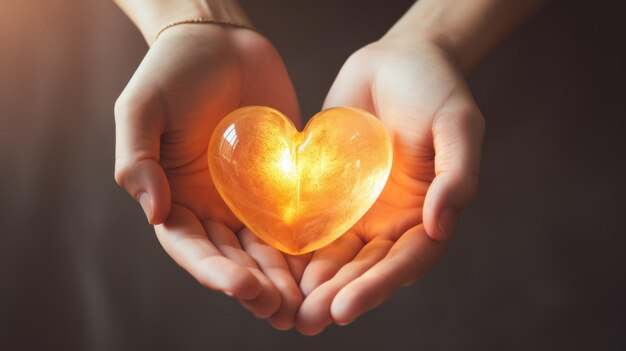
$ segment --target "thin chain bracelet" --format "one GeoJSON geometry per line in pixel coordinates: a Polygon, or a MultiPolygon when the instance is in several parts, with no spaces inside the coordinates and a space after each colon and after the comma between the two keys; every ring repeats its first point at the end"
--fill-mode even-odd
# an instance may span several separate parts
{"type": "Polygon", "coordinates": [[[243,24],[225,21],[218,20],[207,18],[199,17],[201,18],[196,18],[181,20],[169,23],[159,30],[155,37],[155,40],[158,39],[161,34],[166,30],[177,25],[184,24],[218,24],[232,27],[241,28],[252,30],[260,34],[258,30],[251,26],[243,24]]]}

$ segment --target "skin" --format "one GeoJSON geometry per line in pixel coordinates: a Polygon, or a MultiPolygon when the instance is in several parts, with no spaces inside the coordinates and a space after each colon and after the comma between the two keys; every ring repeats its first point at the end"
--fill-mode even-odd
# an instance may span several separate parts
{"type": "Polygon", "coordinates": [[[481,148],[485,127],[485,121],[468,88],[465,77],[478,62],[512,30],[543,5],[544,1],[450,0],[423,0],[415,4],[384,37],[354,53],[343,66],[327,96],[324,107],[351,106],[366,110],[378,116],[390,132],[394,146],[394,158],[390,177],[380,197],[366,215],[346,234],[330,245],[316,252],[304,272],[300,286],[305,298],[298,313],[296,327],[305,335],[315,335],[332,323],[346,325],[383,302],[396,290],[417,280],[443,255],[450,244],[462,210],[476,195],[478,190],[481,148]]]}
{"type": "Polygon", "coordinates": [[[297,284],[304,265],[297,262],[306,258],[287,257],[258,239],[244,227],[223,203],[212,182],[207,166],[207,147],[212,131],[222,117],[240,106],[253,105],[273,106],[284,111],[299,125],[299,109],[293,89],[281,59],[270,43],[260,35],[250,30],[225,28],[215,25],[180,25],[166,31],[151,48],[115,105],[117,139],[115,176],[118,183],[140,202],[164,249],[177,263],[208,288],[223,292],[236,298],[257,317],[266,318],[278,329],[291,328],[302,297],[297,284]]]}
{"type": "Polygon", "coordinates": [[[305,334],[315,334],[331,323],[346,324],[383,301],[397,289],[416,280],[443,254],[450,243],[460,212],[464,206],[477,193],[480,149],[484,128],[484,119],[475,104],[458,67],[441,48],[428,42],[416,43],[409,48],[404,42],[390,38],[372,44],[355,53],[344,65],[327,97],[325,106],[356,106],[379,116],[390,132],[394,146],[394,159],[390,176],[386,186],[378,200],[365,216],[345,235],[330,245],[316,252],[304,273],[300,287],[306,296],[298,315],[297,328],[305,334]]]}
{"type": "Polygon", "coordinates": [[[263,105],[279,109],[300,126],[298,102],[280,56],[267,40],[251,30],[230,28],[216,24],[184,24],[169,28],[155,41],[156,32],[169,22],[182,19],[214,16],[213,5],[230,14],[229,22],[248,23],[244,15],[228,0],[117,0],[119,5],[139,27],[151,48],[116,103],[116,180],[143,208],[164,249],[182,267],[206,287],[232,296],[259,318],[266,318],[277,329],[288,329],[295,325],[302,334],[315,335],[332,323],[346,325],[385,300],[397,289],[415,281],[447,250],[463,208],[477,194],[481,151],[485,122],[468,89],[464,76],[499,42],[543,5],[544,0],[421,0],[406,13],[385,36],[354,53],[343,66],[327,96],[324,107],[343,106],[359,107],[378,116],[390,132],[394,146],[394,159],[389,181],[375,205],[347,234],[312,255],[288,256],[260,241],[238,221],[221,200],[211,180],[206,161],[206,150],[211,133],[221,118],[240,106],[263,105]]]}

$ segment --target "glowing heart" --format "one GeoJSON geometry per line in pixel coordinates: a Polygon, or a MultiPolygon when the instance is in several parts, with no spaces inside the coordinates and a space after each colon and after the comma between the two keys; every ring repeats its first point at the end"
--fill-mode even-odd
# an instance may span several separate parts
{"type": "Polygon", "coordinates": [[[219,193],[232,211],[252,232],[279,250],[291,254],[302,254],[323,247],[343,234],[363,216],[376,200],[386,183],[392,163],[392,148],[389,136],[381,122],[375,117],[364,111],[351,108],[333,108],[322,111],[313,117],[302,132],[298,132],[291,121],[277,110],[260,106],[250,106],[233,111],[216,127],[209,144],[208,159],[211,175],[219,193]]]}

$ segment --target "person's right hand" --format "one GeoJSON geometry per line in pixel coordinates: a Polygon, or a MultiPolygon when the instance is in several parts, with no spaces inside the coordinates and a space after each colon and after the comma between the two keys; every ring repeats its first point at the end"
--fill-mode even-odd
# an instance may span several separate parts
{"type": "Polygon", "coordinates": [[[266,318],[277,328],[286,329],[291,327],[302,298],[298,285],[307,257],[288,257],[258,239],[238,221],[219,196],[210,177],[207,160],[207,146],[214,127],[230,112],[245,105],[261,105],[274,107],[294,119],[294,123],[299,127],[299,108],[293,88],[280,56],[267,40],[251,30],[229,28],[214,24],[185,24],[167,29],[155,42],[116,103],[116,153],[115,178],[141,205],[150,223],[154,224],[159,241],[170,256],[201,283],[209,288],[234,296],[257,317],[266,318]]]}

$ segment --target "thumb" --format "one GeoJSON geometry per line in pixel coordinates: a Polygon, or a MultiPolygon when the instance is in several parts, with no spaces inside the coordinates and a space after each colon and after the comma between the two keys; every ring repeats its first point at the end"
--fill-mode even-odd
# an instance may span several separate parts
{"type": "Polygon", "coordinates": [[[164,171],[159,162],[160,137],[163,131],[163,113],[151,103],[141,104],[139,99],[129,100],[122,95],[115,104],[116,140],[115,180],[122,187],[140,204],[150,224],[161,224],[168,217],[171,205],[171,196],[168,182],[164,171]]]}
{"type": "Polygon", "coordinates": [[[475,196],[478,190],[478,184],[482,141],[484,133],[485,123],[481,113],[473,103],[469,107],[459,108],[451,104],[443,108],[435,118],[432,129],[435,154],[435,177],[428,190],[425,200],[423,214],[424,225],[429,236],[435,240],[443,240],[452,235],[458,221],[461,211],[475,196]]]}
{"type": "Polygon", "coordinates": [[[360,50],[350,56],[340,70],[327,95],[323,105],[323,109],[334,107],[349,107],[358,108],[369,112],[375,115],[375,110],[371,95],[371,77],[373,73],[373,66],[367,56],[360,50]]]}

